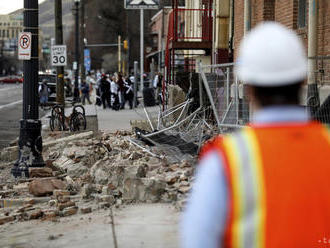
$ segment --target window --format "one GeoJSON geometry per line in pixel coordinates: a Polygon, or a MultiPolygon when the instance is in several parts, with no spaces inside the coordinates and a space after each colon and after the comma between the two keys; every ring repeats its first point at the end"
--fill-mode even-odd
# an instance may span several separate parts
{"type": "Polygon", "coordinates": [[[5,30],[2,30],[2,37],[5,37],[5,30]]]}
{"type": "Polygon", "coordinates": [[[0,30],[0,37],[2,37],[2,30],[0,30]]]}
{"type": "Polygon", "coordinates": [[[302,28],[306,27],[306,14],[307,16],[306,10],[307,12],[306,0],[298,0],[298,28],[302,28]]]}
{"type": "Polygon", "coordinates": [[[7,34],[6,37],[9,38],[9,30],[7,30],[7,34]]]}

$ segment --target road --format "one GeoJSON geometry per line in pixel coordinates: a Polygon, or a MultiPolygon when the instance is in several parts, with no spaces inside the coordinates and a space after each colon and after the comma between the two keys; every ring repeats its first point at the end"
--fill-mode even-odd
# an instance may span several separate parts
{"type": "Polygon", "coordinates": [[[1,84],[0,87],[0,149],[6,146],[19,135],[19,121],[22,115],[22,96],[23,94],[22,89],[22,85],[12,84],[1,84]]]}
{"type": "Polygon", "coordinates": [[[19,121],[22,117],[22,94],[23,96],[22,84],[16,85],[18,84],[0,84],[0,149],[5,147],[19,135],[19,121]]]}

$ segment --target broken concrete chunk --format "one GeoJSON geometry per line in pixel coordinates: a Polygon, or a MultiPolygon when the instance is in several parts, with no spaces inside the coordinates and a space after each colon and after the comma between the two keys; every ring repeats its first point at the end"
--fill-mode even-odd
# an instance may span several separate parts
{"type": "Polygon", "coordinates": [[[45,212],[44,210],[43,219],[46,220],[51,220],[55,218],[56,218],[56,215],[57,217],[59,213],[57,212],[59,211],[53,210],[46,210],[45,212]]]}
{"type": "Polygon", "coordinates": [[[82,207],[81,209],[80,207],[80,212],[83,214],[87,214],[92,212],[92,208],[90,207],[82,207]]]}
{"type": "Polygon", "coordinates": [[[72,178],[77,178],[84,175],[87,171],[88,173],[88,168],[86,167],[81,163],[77,163],[75,164],[71,164],[66,166],[67,168],[67,174],[72,178]]]}
{"type": "Polygon", "coordinates": [[[57,207],[58,209],[58,210],[62,211],[63,209],[75,206],[77,205],[73,202],[71,201],[68,202],[62,203],[58,203],[57,207]]]}
{"type": "Polygon", "coordinates": [[[63,210],[63,213],[62,213],[64,217],[74,215],[78,212],[78,207],[74,206],[67,208],[63,210]]]}
{"type": "Polygon", "coordinates": [[[142,158],[143,156],[141,153],[134,151],[129,157],[130,160],[136,160],[142,158]]]}
{"type": "Polygon", "coordinates": [[[0,225],[2,225],[6,223],[11,222],[15,220],[15,217],[13,216],[3,216],[1,217],[0,218],[0,225]]]}
{"type": "Polygon", "coordinates": [[[66,185],[64,182],[58,179],[36,179],[29,184],[29,193],[35,196],[44,196],[53,194],[53,191],[56,189],[65,189],[66,185]]]}
{"type": "Polygon", "coordinates": [[[148,170],[148,166],[146,165],[143,165],[139,166],[137,171],[136,176],[139,178],[145,178],[147,174],[148,170]]]}
{"type": "Polygon", "coordinates": [[[100,197],[100,200],[103,202],[107,202],[111,205],[113,205],[115,203],[115,199],[114,196],[110,195],[104,195],[100,197]]]}
{"type": "Polygon", "coordinates": [[[29,220],[38,219],[42,217],[43,215],[43,214],[42,210],[38,209],[39,210],[30,211],[32,212],[26,213],[28,214],[28,218],[29,220]]]}
{"type": "Polygon", "coordinates": [[[70,196],[70,192],[66,190],[55,190],[54,189],[53,194],[55,197],[56,198],[60,197],[61,196],[70,196]]]}
{"type": "Polygon", "coordinates": [[[50,207],[57,205],[58,201],[56,200],[51,200],[48,202],[49,206],[52,206],[50,207]]]}
{"type": "Polygon", "coordinates": [[[47,177],[51,177],[53,176],[52,169],[47,167],[44,167],[40,168],[29,168],[29,174],[30,178],[38,178],[47,177]]]}
{"type": "Polygon", "coordinates": [[[70,201],[71,200],[70,196],[60,196],[58,197],[57,198],[59,203],[66,203],[70,201]]]}
{"type": "Polygon", "coordinates": [[[149,201],[153,202],[157,202],[161,199],[161,195],[165,192],[166,183],[162,181],[157,181],[152,179],[144,178],[127,178],[124,183],[124,190],[123,195],[124,199],[145,202],[149,201]]]}

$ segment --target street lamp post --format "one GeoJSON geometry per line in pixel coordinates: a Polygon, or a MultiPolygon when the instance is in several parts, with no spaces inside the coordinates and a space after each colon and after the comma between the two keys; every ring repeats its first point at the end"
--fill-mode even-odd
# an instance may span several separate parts
{"type": "Polygon", "coordinates": [[[79,87],[78,83],[79,77],[79,6],[80,0],[75,0],[75,58],[74,67],[75,73],[74,92],[74,101],[78,102],[79,100],[80,102],[79,91],[79,87]]]}
{"type": "Polygon", "coordinates": [[[29,167],[41,167],[45,166],[42,154],[41,122],[39,119],[38,75],[39,62],[38,51],[38,0],[24,0],[24,22],[25,32],[31,32],[32,36],[31,45],[31,60],[24,60],[23,65],[24,74],[23,93],[23,117],[20,123],[19,150],[18,159],[15,163],[11,171],[14,177],[24,176],[29,177],[29,167]]]}

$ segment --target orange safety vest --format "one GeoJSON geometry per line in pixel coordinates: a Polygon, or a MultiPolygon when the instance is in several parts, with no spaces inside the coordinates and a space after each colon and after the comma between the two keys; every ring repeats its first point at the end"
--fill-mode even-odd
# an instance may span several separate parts
{"type": "Polygon", "coordinates": [[[202,150],[202,156],[210,150],[219,152],[224,161],[224,165],[229,187],[229,201],[228,205],[229,213],[225,232],[222,243],[223,247],[248,248],[281,248],[285,247],[296,248],[320,248],[330,247],[330,139],[329,130],[322,125],[315,122],[311,123],[252,126],[244,128],[239,132],[229,136],[217,137],[206,144],[202,150]]]}

